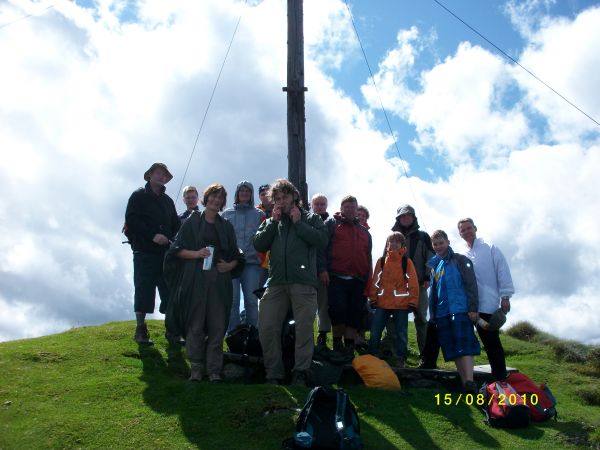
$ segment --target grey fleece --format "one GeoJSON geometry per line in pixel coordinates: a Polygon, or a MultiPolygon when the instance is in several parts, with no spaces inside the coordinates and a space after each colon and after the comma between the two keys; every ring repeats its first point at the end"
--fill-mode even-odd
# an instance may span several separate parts
{"type": "Polygon", "coordinates": [[[231,222],[234,228],[238,245],[245,255],[246,260],[246,264],[259,264],[260,262],[256,251],[253,245],[253,239],[259,226],[265,217],[264,213],[260,210],[254,207],[254,189],[252,184],[248,181],[241,181],[236,188],[233,207],[226,209],[222,214],[223,217],[231,222]],[[239,203],[239,189],[244,186],[251,190],[251,197],[249,203],[239,203]]]}

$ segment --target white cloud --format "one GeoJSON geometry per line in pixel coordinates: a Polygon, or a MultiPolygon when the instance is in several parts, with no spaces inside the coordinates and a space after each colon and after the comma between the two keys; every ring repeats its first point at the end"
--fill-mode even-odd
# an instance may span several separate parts
{"type": "MultiPolygon", "coordinates": [[[[3,186],[0,209],[0,340],[43,334],[66,328],[132,317],[132,266],[129,248],[121,244],[120,230],[127,198],[142,182],[142,174],[153,161],[165,161],[175,176],[167,191],[175,197],[224,55],[240,13],[243,17],[185,181],[201,188],[218,180],[232,190],[240,179],[249,178],[256,186],[287,174],[285,96],[281,89],[286,83],[286,2],[271,0],[251,4],[218,0],[202,2],[140,2],[136,11],[119,11],[119,2],[103,1],[100,13],[65,1],[46,14],[2,28],[0,39],[0,151],[3,186]],[[135,14],[136,21],[119,21],[124,14],[135,14]]],[[[453,168],[433,182],[404,176],[397,159],[384,158],[393,140],[375,128],[372,110],[363,110],[322,70],[341,67],[356,48],[343,2],[330,0],[305,9],[307,56],[307,155],[310,192],[327,192],[333,212],[344,194],[351,193],[370,209],[375,257],[379,254],[399,204],[408,202],[416,206],[422,228],[454,230],[457,217],[474,215],[482,236],[498,243],[509,259],[517,287],[512,318],[528,319],[535,304],[544,309],[540,326],[563,336],[596,339],[594,334],[560,321],[562,308],[572,303],[586,311],[584,325],[594,326],[593,315],[600,316],[593,294],[598,291],[598,193],[592,189],[599,166],[597,137],[592,128],[562,115],[523,79],[494,55],[464,42],[452,56],[419,75],[413,68],[424,44],[416,28],[398,33],[398,45],[383,58],[377,75],[387,107],[414,125],[422,151],[442,154],[453,168]],[[531,130],[531,109],[552,123],[548,137],[531,130]],[[505,93],[520,94],[517,87],[527,91],[529,105],[505,103],[505,93]],[[408,89],[420,75],[421,89],[408,89]],[[545,314],[556,303],[558,315],[545,314]]],[[[589,23],[600,23],[593,10],[571,22],[552,22],[536,31],[540,44],[524,53],[548,62],[560,47],[551,44],[551,30],[591,36],[592,42],[571,48],[580,85],[584,82],[582,66],[598,67],[589,23]]],[[[362,89],[373,109],[378,105],[368,87],[362,89]]],[[[564,85],[573,86],[565,75],[564,85]]]]}

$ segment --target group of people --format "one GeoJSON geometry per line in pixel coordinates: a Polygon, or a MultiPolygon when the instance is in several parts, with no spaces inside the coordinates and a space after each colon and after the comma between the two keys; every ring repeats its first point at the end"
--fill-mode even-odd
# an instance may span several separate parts
{"type": "Polygon", "coordinates": [[[327,334],[331,332],[333,350],[353,355],[357,345],[365,343],[365,331],[371,331],[367,351],[377,355],[384,327],[394,342],[398,368],[405,367],[408,354],[408,315],[413,312],[421,368],[435,368],[440,345],[445,361],[454,360],[465,390],[473,392],[473,357],[480,353],[475,328],[485,348],[495,379],[507,377],[504,353],[497,328],[487,326],[493,314],[508,313],[514,290],[508,265],[500,250],[476,237],[477,228],[470,217],[458,222],[459,233],[466,245],[463,254],[453,252],[446,233],[439,229],[430,236],[420,229],[415,211],[409,204],[399,207],[383,253],[373,271],[369,211],[352,196],[343,197],[339,211],[329,216],[326,195],[314,194],[309,209],[304,209],[297,188],[285,178],[259,187],[260,204],[254,205],[254,186],[246,180],[237,184],[232,208],[225,209],[228,194],[221,184],[212,184],[202,191],[202,211],[198,206],[200,195],[196,187],[188,186],[182,191],[187,210],[178,216],[173,201],[165,193],[165,184],[173,178],[165,163],[155,163],[143,174],[147,184],[133,193],[128,202],[125,221],[134,256],[134,309],[137,323],[134,338],[140,345],[151,345],[144,317],[154,311],[157,287],[161,298],[159,311],[165,314],[165,334],[170,343],[184,343],[191,366],[191,380],[221,381],[224,335],[242,322],[258,327],[267,382],[276,385],[285,380],[281,336],[283,325],[291,313],[295,322],[295,350],[291,384],[305,385],[315,346],[313,323],[318,318],[317,345],[327,345],[327,334]],[[244,310],[240,318],[240,292],[243,292],[244,310]]]}

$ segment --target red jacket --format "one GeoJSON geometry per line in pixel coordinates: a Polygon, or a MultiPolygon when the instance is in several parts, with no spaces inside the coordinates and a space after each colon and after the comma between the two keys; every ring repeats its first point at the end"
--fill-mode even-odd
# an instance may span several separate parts
{"type": "Polygon", "coordinates": [[[352,221],[338,220],[333,219],[328,225],[330,232],[330,242],[328,252],[328,269],[331,274],[350,276],[367,281],[371,273],[371,255],[372,245],[371,236],[367,229],[360,225],[356,220],[352,221]]]}

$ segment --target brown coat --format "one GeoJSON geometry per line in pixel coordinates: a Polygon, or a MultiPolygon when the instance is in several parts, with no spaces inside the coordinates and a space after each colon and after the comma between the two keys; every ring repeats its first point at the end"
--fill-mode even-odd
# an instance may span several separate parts
{"type": "Polygon", "coordinates": [[[387,251],[383,272],[381,269],[381,258],[377,261],[374,273],[369,288],[369,299],[374,302],[376,307],[386,309],[403,309],[416,308],[418,305],[419,293],[419,285],[415,267],[412,261],[408,257],[407,266],[408,280],[405,276],[402,269],[402,257],[406,251],[406,247],[396,251],[387,251]]]}

